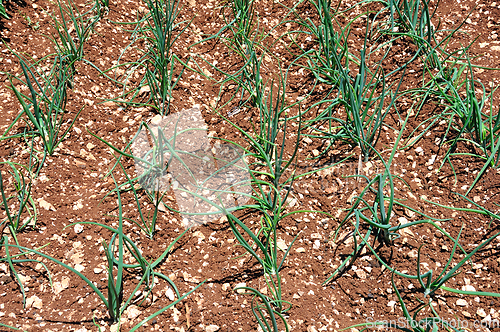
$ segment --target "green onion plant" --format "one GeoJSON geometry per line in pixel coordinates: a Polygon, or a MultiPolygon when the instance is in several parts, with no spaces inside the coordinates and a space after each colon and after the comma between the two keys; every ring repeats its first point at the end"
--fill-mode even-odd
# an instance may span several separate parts
{"type": "Polygon", "coordinates": [[[281,331],[278,326],[279,320],[276,319],[276,315],[282,321],[285,327],[285,331],[288,332],[289,328],[287,323],[283,315],[275,310],[270,302],[268,297],[264,295],[256,289],[249,287],[237,287],[234,291],[243,290],[247,292],[243,293],[247,295],[252,295],[252,302],[251,304],[252,312],[257,321],[260,328],[265,332],[277,332],[281,331]]]}
{"type": "Polygon", "coordinates": [[[5,17],[3,18],[9,19],[9,17],[6,12],[6,9],[4,5],[2,0],[0,0],[0,16],[5,17]]]}
{"type": "Polygon", "coordinates": [[[81,13],[73,0],[67,0],[68,2],[63,4],[58,0],[59,18],[54,15],[50,15],[55,23],[53,25],[57,33],[57,36],[52,35],[51,39],[54,45],[56,52],[61,59],[62,65],[71,69],[68,73],[68,77],[72,78],[75,70],[75,64],[79,61],[83,59],[83,51],[85,42],[87,41],[100,17],[99,15],[94,15],[93,9],[86,13],[81,13]]]}
{"type": "Polygon", "coordinates": [[[10,77],[11,87],[22,107],[22,111],[14,120],[7,129],[2,138],[6,139],[14,137],[39,136],[43,142],[44,156],[53,154],[56,148],[64,139],[71,129],[82,109],[76,114],[72,121],[68,124],[66,118],[67,113],[66,108],[68,83],[70,76],[63,63],[63,59],[56,55],[53,64],[52,71],[47,75],[38,72],[33,65],[29,65],[25,60],[20,57],[19,58],[25,81],[19,80],[24,86],[27,86],[29,93],[27,94],[20,92],[10,77]],[[5,137],[20,119],[26,123],[29,129],[23,133],[5,137]],[[27,119],[22,116],[25,115],[27,119]]]}
{"type": "Polygon", "coordinates": [[[4,223],[7,223],[10,232],[14,237],[16,233],[23,231],[28,225],[35,225],[37,218],[37,211],[35,203],[31,195],[31,181],[27,180],[22,170],[21,171],[15,166],[21,166],[21,165],[8,161],[0,164],[4,164],[9,165],[11,169],[9,172],[11,176],[14,187],[14,194],[8,197],[5,194],[4,180],[0,171],[0,190],[2,197],[3,208],[6,214],[6,218],[0,224],[0,229],[4,223]],[[14,198],[18,201],[14,204],[19,208],[15,211],[11,211],[12,201],[14,198]],[[23,215],[25,218],[23,221],[23,215]]]}
{"type": "Polygon", "coordinates": [[[300,19],[296,22],[304,29],[304,33],[313,37],[317,40],[318,47],[308,51],[304,50],[304,56],[306,56],[308,61],[308,68],[315,76],[318,81],[327,84],[334,86],[338,86],[341,73],[344,69],[348,71],[350,59],[355,57],[349,51],[347,40],[350,33],[351,25],[358,16],[343,27],[339,23],[336,18],[331,15],[330,1],[324,0],[317,0],[317,2],[311,1],[316,10],[319,17],[319,24],[317,27],[311,18],[300,19]],[[334,25],[334,21],[339,26],[337,29],[334,25]]]}
{"type": "MultiPolygon", "coordinates": [[[[102,227],[113,233],[109,246],[105,241],[103,244],[108,264],[108,291],[106,296],[86,277],[80,272],[55,258],[36,250],[17,245],[10,245],[3,240],[3,245],[7,253],[7,257],[9,260],[9,249],[14,248],[20,250],[22,255],[33,253],[49,260],[72,272],[82,279],[96,294],[101,300],[108,310],[109,317],[115,322],[119,322],[121,316],[128,306],[134,300],[136,292],[143,286],[148,291],[141,304],[142,304],[151,293],[154,283],[154,278],[161,278],[167,281],[173,287],[178,299],[161,309],[135,326],[132,330],[142,327],[146,322],[171,307],[177,304],[203,284],[203,282],[185,294],[181,296],[177,288],[171,279],[160,272],[156,271],[156,267],[162,263],[177,241],[184,235],[186,231],[179,235],[168,247],[154,262],[146,260],[142,255],[140,250],[132,240],[124,234],[123,225],[123,214],[121,196],[121,192],[117,190],[117,196],[119,215],[119,225],[116,229],[106,225],[94,222],[78,222],[82,224],[90,224],[102,227]],[[139,269],[141,277],[134,289],[125,301],[124,295],[123,278],[126,269],[139,269]],[[127,264],[123,261],[126,249],[136,261],[136,264],[127,264]]],[[[69,227],[78,223],[74,223],[65,227],[69,227]]]]}
{"type": "Polygon", "coordinates": [[[172,96],[172,91],[182,74],[178,75],[177,80],[174,81],[175,59],[172,53],[171,49],[174,43],[180,36],[187,26],[183,28],[179,34],[174,34],[180,23],[176,23],[175,21],[180,11],[178,0],[163,0],[157,1],[149,0],[145,0],[150,12],[150,18],[147,22],[147,27],[145,31],[148,34],[145,37],[150,46],[148,51],[145,55],[144,64],[146,71],[145,76],[151,92],[151,97],[155,107],[160,114],[167,114],[172,96]]]}

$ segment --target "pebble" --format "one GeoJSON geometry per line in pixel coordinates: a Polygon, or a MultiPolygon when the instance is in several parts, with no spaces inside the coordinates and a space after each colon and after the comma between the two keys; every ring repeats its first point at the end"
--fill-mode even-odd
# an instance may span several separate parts
{"type": "Polygon", "coordinates": [[[127,317],[129,319],[134,319],[138,317],[142,312],[139,310],[137,306],[133,305],[132,305],[128,307],[126,311],[127,317]]]}
{"type": "MultiPolygon", "coordinates": [[[[239,283],[235,285],[235,288],[244,287],[246,287],[246,283],[239,283]]],[[[244,289],[239,289],[238,288],[237,293],[242,294],[246,292],[246,290],[244,289]]]]}
{"type": "Polygon", "coordinates": [[[87,332],[90,331],[85,328],[85,327],[81,327],[83,328],[80,328],[74,331],[77,332],[87,332]]]}
{"type": "Polygon", "coordinates": [[[205,236],[201,231],[197,231],[193,233],[193,236],[198,238],[198,244],[202,242],[205,238],[205,236]]]}
{"type": "Polygon", "coordinates": [[[466,300],[462,299],[458,299],[456,302],[457,305],[460,306],[464,306],[462,307],[468,306],[468,304],[466,300]]]}
{"type": "Polygon", "coordinates": [[[355,271],[356,274],[359,279],[366,279],[366,272],[363,270],[359,269],[355,271]]]}
{"type": "Polygon", "coordinates": [[[298,202],[296,198],[289,198],[291,197],[287,198],[287,202],[289,206],[290,207],[294,207],[297,203],[298,202]]]}
{"type": "Polygon", "coordinates": [[[306,250],[302,247],[300,247],[295,250],[297,253],[304,253],[306,250]]]}
{"type": "Polygon", "coordinates": [[[26,308],[35,307],[33,308],[41,309],[43,305],[41,299],[35,295],[32,296],[26,299],[26,308]]]}
{"type": "Polygon", "coordinates": [[[411,218],[415,217],[416,213],[414,211],[407,209],[406,208],[405,213],[409,218],[411,218]]]}
{"type": "Polygon", "coordinates": [[[85,268],[84,266],[80,264],[76,264],[74,268],[79,272],[82,272],[85,268]]]}
{"type": "Polygon", "coordinates": [[[475,287],[469,284],[468,285],[464,285],[462,288],[463,291],[469,291],[474,292],[476,291],[475,287]]]}
{"type": "Polygon", "coordinates": [[[208,332],[214,332],[219,330],[220,328],[219,326],[215,325],[210,325],[206,327],[205,331],[208,332]]]}
{"type": "Polygon", "coordinates": [[[408,257],[413,258],[417,258],[418,256],[418,252],[416,250],[412,250],[408,252],[407,255],[408,257]]]}
{"type": "Polygon", "coordinates": [[[84,227],[82,224],[76,224],[74,227],[74,229],[75,233],[79,234],[80,233],[83,231],[84,227]]]}
{"type": "Polygon", "coordinates": [[[281,251],[286,251],[288,247],[284,239],[279,238],[277,241],[277,245],[278,249],[283,250],[281,251]]]}
{"type": "Polygon", "coordinates": [[[484,309],[480,308],[478,310],[477,308],[476,314],[481,317],[484,318],[487,316],[487,315],[484,309]]]}
{"type": "Polygon", "coordinates": [[[39,198],[39,203],[40,207],[46,210],[56,211],[56,210],[53,205],[42,198],[40,200],[39,198]]]}
{"type": "Polygon", "coordinates": [[[168,287],[165,293],[166,297],[171,301],[174,301],[175,299],[175,295],[173,291],[170,287],[168,287]]]}

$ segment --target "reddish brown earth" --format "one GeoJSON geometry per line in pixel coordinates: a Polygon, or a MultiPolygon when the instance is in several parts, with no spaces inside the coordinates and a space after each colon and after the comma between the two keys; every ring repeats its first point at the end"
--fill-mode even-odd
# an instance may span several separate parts
{"type": "MultiPolygon", "coordinates": [[[[286,318],[291,331],[336,331],[366,321],[396,320],[403,315],[391,283],[391,273],[380,265],[372,254],[366,251],[336,278],[324,286],[325,281],[352,250],[351,226],[342,229],[336,243],[332,236],[350,205],[350,201],[362,188],[363,183],[344,176],[356,174],[359,152],[346,145],[337,145],[320,160],[311,160],[315,150],[321,151],[325,145],[319,138],[308,142],[302,137],[297,163],[303,172],[335,162],[354,154],[342,167],[334,167],[332,172],[315,173],[294,183],[292,194],[299,203],[292,208],[316,210],[331,213],[332,218],[316,213],[297,214],[282,221],[278,232],[287,245],[299,234],[281,272],[284,298],[293,305],[286,318]]],[[[110,240],[111,233],[98,226],[84,225],[80,234],[69,224],[80,221],[92,221],[116,226],[117,219],[106,215],[116,214],[116,196],[103,197],[116,187],[107,173],[115,162],[111,150],[89,133],[94,133],[120,148],[133,137],[141,120],[148,121],[156,114],[148,107],[126,107],[122,104],[102,101],[119,97],[122,89],[83,62],[78,62],[73,90],[69,92],[68,119],[85,106],[74,127],[54,155],[48,158],[33,186],[32,194],[39,209],[37,224],[17,235],[20,245],[36,248],[46,245],[41,251],[74,267],[78,264],[83,267],[82,273],[107,293],[106,258],[101,243],[110,240]],[[42,199],[54,207],[48,210],[39,205],[42,199]]],[[[206,279],[203,285],[173,309],[169,309],[139,330],[178,331],[205,331],[208,325],[218,325],[222,331],[257,331],[257,325],[250,307],[252,297],[232,291],[239,282],[263,291],[266,286],[260,267],[236,242],[227,222],[223,219],[190,229],[178,242],[159,268],[162,273],[171,277],[182,295],[206,279]]],[[[464,194],[483,165],[476,157],[453,157],[456,179],[447,163],[436,173],[445,151],[434,142],[445,133],[446,127],[438,124],[412,147],[397,152],[392,170],[409,184],[411,193],[402,181],[396,180],[396,196],[407,205],[432,217],[442,219],[439,224],[455,239],[463,225],[459,243],[470,253],[478,244],[499,231],[500,222],[483,215],[440,208],[424,200],[461,208],[472,207],[453,192],[464,194]],[[427,164],[432,155],[438,155],[436,165],[427,164]]],[[[49,268],[55,288],[50,287],[47,273],[34,263],[17,264],[16,268],[22,277],[27,299],[39,299],[24,308],[20,289],[6,263],[0,263],[0,322],[29,331],[98,331],[93,319],[106,331],[112,329],[105,306],[80,278],[46,259],[41,259],[49,268]]],[[[20,65],[9,49],[41,58],[52,52],[50,40],[51,20],[46,13],[57,9],[53,2],[41,0],[34,2],[6,2],[10,19],[1,19],[0,26],[3,43],[0,55],[0,126],[4,131],[21,109],[9,87],[9,75],[21,75],[20,65]],[[29,26],[26,17],[35,23],[29,26]]],[[[497,31],[500,15],[499,5],[489,0],[476,1],[440,1],[434,20],[443,28],[454,28],[473,11],[448,48],[458,47],[478,38],[470,49],[476,65],[500,68],[497,31]]],[[[219,2],[195,0],[183,3],[180,20],[194,20],[174,46],[174,52],[184,61],[197,62],[208,76],[216,80],[224,78],[200,60],[217,61],[220,69],[234,71],[242,64],[222,43],[214,40],[188,48],[192,44],[218,32],[221,26],[219,2]]],[[[111,2],[108,15],[101,19],[84,50],[86,59],[102,69],[109,69],[125,48],[119,63],[138,60],[141,44],[126,49],[130,34],[120,22],[131,22],[146,6],[139,1],[111,2]]],[[[453,244],[434,228],[424,224],[402,233],[392,246],[377,246],[377,254],[392,267],[415,275],[418,248],[422,245],[421,262],[439,274],[450,256],[453,244]]],[[[241,135],[211,109],[229,101],[232,87],[227,85],[218,104],[219,84],[187,69],[174,93],[173,113],[200,103],[208,128],[220,137],[245,144],[241,135]]],[[[478,291],[500,293],[500,242],[496,239],[476,254],[446,286],[459,289],[470,283],[478,291]]],[[[483,313],[500,320],[500,299],[492,297],[473,297],[438,290],[434,308],[445,319],[458,319],[471,323],[484,319],[483,313]],[[456,305],[459,298],[467,301],[465,306],[456,305]]],[[[162,212],[157,223],[157,232],[152,240],[131,223],[126,224],[126,234],[139,245],[146,259],[154,261],[183,230],[178,213],[162,212]]],[[[499,170],[489,169],[468,197],[493,213],[499,213],[499,170]]],[[[161,279],[153,289],[154,298],[136,308],[141,313],[134,319],[128,310],[120,328],[124,331],[171,302],[166,294],[169,285],[161,279]]],[[[291,102],[310,92],[315,77],[293,66],[289,76],[287,97],[291,102]]],[[[278,2],[260,1],[257,7],[263,30],[268,31],[288,14],[287,9],[278,2]]],[[[0,140],[1,159],[27,164],[27,143],[20,139],[0,140]]],[[[424,298],[417,282],[395,276],[395,283],[411,313],[424,298]]],[[[263,71],[268,78],[279,69],[276,57],[288,65],[294,58],[286,49],[288,39],[271,46],[263,71]]],[[[396,113],[389,115],[378,146],[386,158],[401,126],[396,113]]],[[[423,121],[441,109],[430,101],[417,116],[410,117],[403,140],[423,121]]],[[[411,53],[412,45],[403,39],[383,64],[385,71],[405,60],[401,52],[411,53]]],[[[258,109],[245,109],[231,119],[245,130],[252,131],[251,122],[259,122],[258,109]]],[[[497,86],[500,75],[498,71],[475,68],[475,76],[489,89],[497,86]]],[[[417,87],[421,79],[421,64],[415,62],[403,81],[402,89],[417,87]]],[[[365,23],[361,20],[354,25],[351,44],[354,49],[362,45],[365,23]]],[[[123,207],[129,218],[137,217],[132,195],[123,193],[123,207]]],[[[125,273],[125,299],[137,283],[135,271],[125,273]]],[[[280,25],[262,44],[268,45],[294,26],[280,25]]],[[[419,216],[397,206],[394,219],[418,220],[419,216]]],[[[306,107],[323,98],[327,89],[318,88],[301,106],[306,107]]],[[[259,218],[250,211],[239,213],[244,220],[258,224],[259,218]]],[[[313,13],[311,4],[303,3],[298,7],[298,13],[313,13]]],[[[402,101],[399,107],[403,119],[408,111],[402,101]]],[[[236,104],[232,101],[220,111],[229,112],[236,104]]],[[[134,172],[133,163],[125,161],[127,171],[134,172]]],[[[497,113],[499,100],[496,92],[493,104],[497,113]]],[[[457,263],[465,255],[456,253],[453,263],[457,263]]],[[[130,86],[137,84],[139,76],[132,76],[130,86]]],[[[123,174],[116,172],[117,181],[124,180],[123,174]]],[[[374,171],[364,164],[364,174],[374,171]]],[[[466,152],[468,147],[460,144],[459,151],[466,152]]],[[[304,36],[298,36],[299,42],[308,43],[304,36]]],[[[110,71],[120,77],[124,72],[110,71]]]]}

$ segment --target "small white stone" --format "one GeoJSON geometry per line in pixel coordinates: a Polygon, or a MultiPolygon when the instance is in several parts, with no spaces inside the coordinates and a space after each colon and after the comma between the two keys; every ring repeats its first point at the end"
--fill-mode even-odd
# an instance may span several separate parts
{"type": "Polygon", "coordinates": [[[83,231],[84,227],[82,224],[76,224],[74,227],[74,229],[75,233],[79,234],[80,233],[83,231]]]}
{"type": "Polygon", "coordinates": [[[468,306],[468,304],[466,300],[464,299],[458,299],[456,302],[456,303],[458,306],[462,306],[463,307],[468,306]]]}
{"type": "MultiPolygon", "coordinates": [[[[235,285],[235,288],[244,287],[246,287],[246,283],[239,283],[235,285]]],[[[246,290],[244,289],[237,289],[237,293],[242,294],[246,292],[246,290]]]]}
{"type": "Polygon", "coordinates": [[[168,287],[165,293],[165,294],[170,301],[174,301],[175,299],[175,295],[173,291],[170,287],[168,287]]]}
{"type": "Polygon", "coordinates": [[[90,331],[85,328],[85,327],[81,327],[83,328],[80,328],[74,331],[77,332],[87,332],[90,331]]]}
{"type": "Polygon", "coordinates": [[[462,288],[463,291],[469,291],[474,292],[476,291],[475,287],[469,284],[468,285],[464,285],[462,288]]]}
{"type": "Polygon", "coordinates": [[[478,308],[476,312],[477,314],[477,315],[483,318],[485,318],[487,315],[484,309],[480,308],[479,309],[478,308]]]}
{"type": "Polygon", "coordinates": [[[26,306],[27,308],[34,307],[38,309],[41,309],[43,305],[41,299],[35,295],[32,296],[26,299],[26,306]]]}
{"type": "Polygon", "coordinates": [[[138,307],[134,305],[132,305],[126,310],[127,318],[130,319],[134,319],[138,317],[142,312],[138,309],[138,307]]]}
{"type": "Polygon", "coordinates": [[[206,327],[205,331],[208,332],[215,332],[219,330],[220,328],[219,326],[215,325],[210,325],[206,327]]]}
{"type": "Polygon", "coordinates": [[[84,266],[80,264],[76,264],[74,268],[79,272],[82,272],[85,268],[84,266]]]}

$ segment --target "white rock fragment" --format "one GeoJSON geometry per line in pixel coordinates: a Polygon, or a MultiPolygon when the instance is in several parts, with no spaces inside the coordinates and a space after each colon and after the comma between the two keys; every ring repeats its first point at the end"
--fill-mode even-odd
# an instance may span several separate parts
{"type": "MultiPolygon", "coordinates": [[[[235,285],[235,288],[244,287],[246,287],[246,283],[239,283],[235,285]]],[[[244,289],[237,289],[237,293],[242,294],[246,292],[246,290],[244,289]]]]}
{"type": "Polygon", "coordinates": [[[134,319],[138,317],[142,312],[140,311],[136,305],[132,305],[128,307],[126,311],[126,315],[128,319],[134,319]]]}
{"type": "Polygon", "coordinates": [[[41,299],[35,295],[32,296],[26,299],[26,308],[35,307],[33,308],[41,309],[43,305],[41,299]]]}
{"type": "Polygon", "coordinates": [[[475,287],[469,284],[465,285],[462,288],[463,291],[469,291],[474,292],[476,291],[475,287]]]}
{"type": "Polygon", "coordinates": [[[480,308],[478,310],[477,308],[476,314],[482,318],[485,318],[487,315],[484,309],[480,308]]]}
{"type": "Polygon", "coordinates": [[[205,331],[208,332],[215,332],[219,330],[220,328],[219,326],[215,325],[210,325],[206,327],[205,331]]]}
{"type": "Polygon", "coordinates": [[[40,207],[46,210],[56,211],[56,210],[53,205],[45,200],[46,199],[41,198],[38,200],[39,202],[40,207]]]}
{"type": "Polygon", "coordinates": [[[281,251],[286,251],[288,247],[284,239],[279,238],[277,241],[277,245],[278,249],[283,250],[281,251]]]}
{"type": "Polygon", "coordinates": [[[356,274],[359,279],[366,279],[366,272],[363,270],[359,269],[355,271],[356,274]]]}
{"type": "Polygon", "coordinates": [[[76,224],[74,227],[74,229],[75,233],[79,234],[80,233],[83,231],[84,227],[82,224],[76,224]]]}
{"type": "Polygon", "coordinates": [[[175,299],[175,295],[173,291],[170,287],[168,287],[165,293],[166,297],[171,301],[174,301],[175,299]]]}
{"type": "Polygon", "coordinates": [[[462,306],[463,307],[468,306],[468,304],[466,300],[464,299],[458,299],[456,302],[456,303],[458,306],[462,306]]]}
{"type": "Polygon", "coordinates": [[[205,239],[205,235],[200,231],[197,231],[193,233],[193,236],[198,238],[198,244],[199,244],[205,239]]]}
{"type": "Polygon", "coordinates": [[[287,199],[287,203],[289,207],[294,207],[297,203],[298,202],[296,198],[292,198],[290,197],[288,198],[287,199]]]}
{"type": "Polygon", "coordinates": [[[63,290],[68,288],[69,286],[70,278],[68,277],[63,277],[61,281],[59,282],[55,282],[53,285],[53,290],[56,295],[62,292],[63,290]]]}
{"type": "Polygon", "coordinates": [[[79,272],[82,272],[85,268],[84,266],[80,264],[76,264],[74,268],[79,272]]]}
{"type": "Polygon", "coordinates": [[[81,327],[83,328],[80,328],[74,331],[77,332],[87,332],[90,331],[85,328],[85,327],[81,327]]]}

